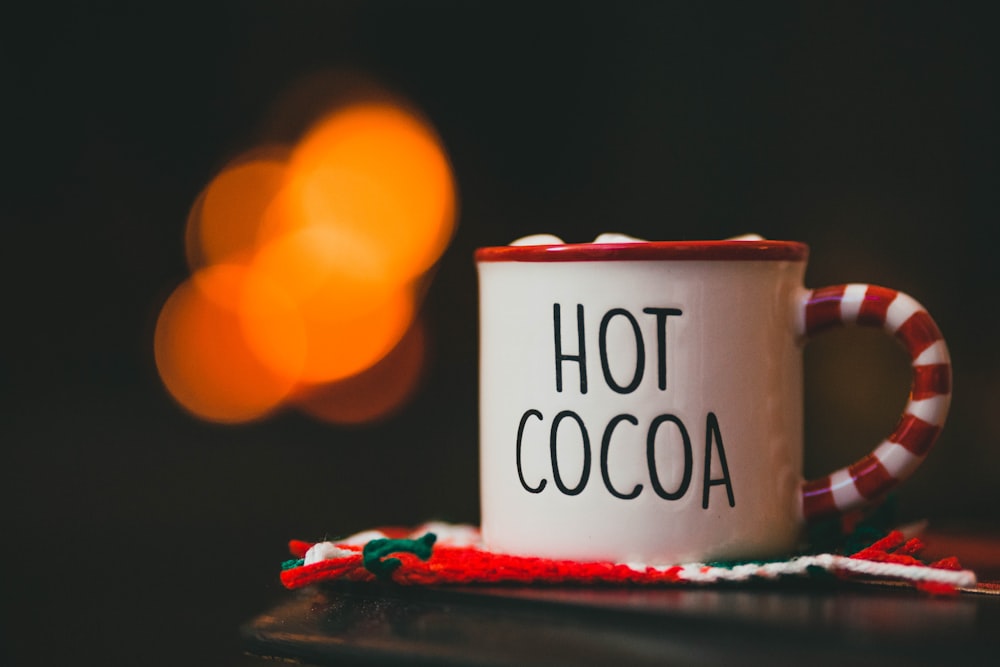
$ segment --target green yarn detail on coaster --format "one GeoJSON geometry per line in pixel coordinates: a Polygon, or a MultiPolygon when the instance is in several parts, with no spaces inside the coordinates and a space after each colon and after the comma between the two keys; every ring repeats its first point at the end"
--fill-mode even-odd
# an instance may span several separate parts
{"type": "Polygon", "coordinates": [[[290,559],[282,562],[281,567],[282,570],[286,570],[295,568],[304,565],[304,559],[290,559]]]}
{"type": "Polygon", "coordinates": [[[398,539],[380,538],[369,541],[363,548],[363,566],[380,579],[390,579],[392,574],[403,563],[397,558],[386,558],[391,553],[410,553],[425,561],[430,558],[433,546],[437,538],[434,533],[428,533],[418,539],[398,539]]]}
{"type": "Polygon", "coordinates": [[[883,537],[896,525],[897,508],[894,496],[888,496],[884,502],[868,510],[857,522],[849,534],[845,534],[844,528],[839,517],[817,521],[807,526],[808,553],[832,553],[851,554],[859,552],[883,537]]]}
{"type": "MultiPolygon", "coordinates": [[[[863,517],[858,520],[849,534],[845,534],[840,516],[808,524],[807,531],[808,547],[800,555],[823,553],[853,554],[863,550],[884,537],[895,526],[896,506],[894,497],[889,496],[884,502],[870,509],[863,517]]],[[[716,561],[705,564],[709,566],[730,569],[743,565],[762,565],[787,560],[782,558],[759,560],[716,561]]],[[[811,575],[819,577],[832,576],[821,567],[810,566],[807,570],[811,575]]]]}

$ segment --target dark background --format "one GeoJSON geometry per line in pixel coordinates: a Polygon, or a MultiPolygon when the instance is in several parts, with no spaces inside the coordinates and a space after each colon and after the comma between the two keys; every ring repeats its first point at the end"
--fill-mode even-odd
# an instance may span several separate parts
{"type": "MultiPolygon", "coordinates": [[[[431,518],[477,522],[476,286],[472,250],[543,230],[580,242],[610,229],[656,239],[718,238],[751,231],[810,243],[809,286],[869,281],[905,290],[927,305],[951,344],[956,389],[950,422],[928,462],[897,494],[899,518],[994,529],[1000,489],[993,481],[1000,459],[1000,356],[997,352],[997,244],[998,138],[996,15],[975,5],[898,3],[676,6],[666,3],[237,2],[190,8],[160,3],[48,5],[8,12],[1,25],[3,323],[0,327],[2,542],[0,664],[239,664],[237,626],[284,595],[276,577],[288,538],[321,539],[387,523],[415,523],[431,518]],[[343,429],[287,413],[250,426],[222,427],[191,418],[165,394],[152,361],[152,333],[159,307],[185,275],[183,223],[198,191],[229,159],[275,133],[275,110],[301,79],[332,68],[359,70],[419,106],[438,128],[453,162],[461,197],[460,225],[424,304],[433,353],[422,391],[401,413],[378,425],[343,429]]],[[[807,471],[813,477],[855,459],[890,431],[906,398],[906,357],[875,331],[833,333],[807,347],[807,471]]]]}

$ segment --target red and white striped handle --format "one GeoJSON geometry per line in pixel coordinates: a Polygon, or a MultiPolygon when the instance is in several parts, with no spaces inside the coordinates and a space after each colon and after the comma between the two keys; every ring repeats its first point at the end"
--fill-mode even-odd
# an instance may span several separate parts
{"type": "Polygon", "coordinates": [[[801,305],[800,332],[806,338],[836,326],[864,326],[881,328],[899,340],[911,358],[913,371],[910,395],[904,412],[894,431],[869,454],[856,462],[825,477],[805,482],[802,489],[802,511],[806,521],[849,511],[878,499],[899,482],[909,476],[922,462],[938,437],[947,415],[951,397],[951,365],[947,346],[936,324],[928,313],[916,300],[901,292],[868,284],[847,284],[816,289],[807,293],[801,305]]]}

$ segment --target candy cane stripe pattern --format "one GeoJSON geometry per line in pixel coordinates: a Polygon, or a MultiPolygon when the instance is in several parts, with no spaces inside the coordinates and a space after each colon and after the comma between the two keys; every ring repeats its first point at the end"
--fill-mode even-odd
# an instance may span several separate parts
{"type": "Polygon", "coordinates": [[[806,294],[799,331],[807,338],[837,326],[860,326],[880,328],[897,338],[910,356],[912,364],[912,380],[909,400],[901,418],[892,434],[869,454],[858,461],[825,477],[803,484],[802,507],[804,518],[808,520],[841,513],[878,499],[917,468],[935,443],[946,418],[950,403],[952,386],[950,357],[941,333],[930,315],[917,301],[905,294],[888,288],[863,284],[849,284],[816,289],[806,294]]]}

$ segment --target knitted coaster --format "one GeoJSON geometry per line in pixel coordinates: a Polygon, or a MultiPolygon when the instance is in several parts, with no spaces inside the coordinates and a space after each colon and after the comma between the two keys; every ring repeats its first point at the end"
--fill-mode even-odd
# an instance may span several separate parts
{"type": "Polygon", "coordinates": [[[514,583],[535,584],[701,585],[792,578],[820,578],[901,583],[932,594],[952,595],[977,584],[974,572],[962,568],[954,556],[928,564],[916,558],[924,545],[918,538],[906,538],[898,529],[890,532],[866,547],[849,555],[826,553],[799,555],[783,560],[724,563],[694,563],[660,566],[630,563],[582,562],[510,555],[492,552],[483,547],[477,527],[433,522],[411,530],[387,529],[366,531],[339,541],[314,543],[291,541],[289,547],[294,559],[284,562],[280,580],[289,590],[320,582],[384,580],[406,585],[514,583]]]}

